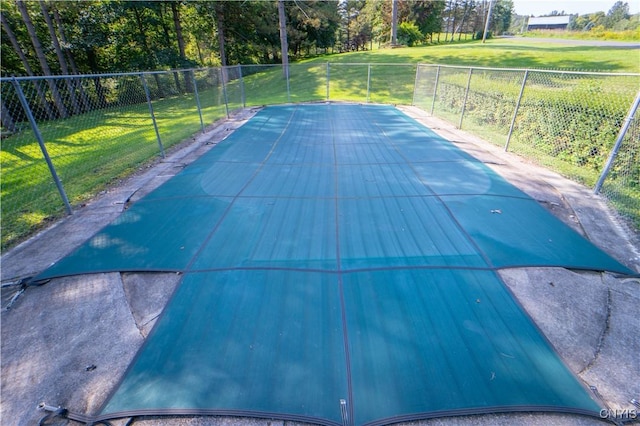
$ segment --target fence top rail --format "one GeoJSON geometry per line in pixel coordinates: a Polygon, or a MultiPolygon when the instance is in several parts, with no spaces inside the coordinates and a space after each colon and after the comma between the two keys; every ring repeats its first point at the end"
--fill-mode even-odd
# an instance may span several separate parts
{"type": "MultiPolygon", "coordinates": [[[[399,66],[430,67],[435,67],[461,69],[469,70],[468,69],[492,71],[521,72],[535,72],[553,74],[588,75],[597,76],[640,77],[640,73],[591,72],[585,71],[574,71],[552,70],[517,68],[500,68],[454,65],[419,63],[352,63],[324,62],[326,63],[302,64],[290,64],[290,65],[326,66],[327,64],[331,66],[399,66]]],[[[180,72],[187,72],[217,70],[223,68],[230,69],[240,67],[282,67],[282,64],[248,64],[246,65],[237,65],[222,67],[210,67],[148,71],[144,71],[117,73],[103,73],[89,74],[67,75],[0,77],[0,82],[25,81],[55,79],[100,78],[134,76],[161,74],[180,72]]]]}
{"type": "Polygon", "coordinates": [[[348,63],[330,62],[326,62],[328,63],[333,66],[333,65],[337,65],[339,66],[343,65],[348,66],[348,65],[369,66],[379,66],[377,65],[384,66],[412,66],[414,67],[418,65],[417,63],[383,63],[379,62],[367,63],[348,63]]]}
{"type": "Polygon", "coordinates": [[[640,77],[640,73],[633,73],[623,72],[625,73],[609,72],[583,71],[555,70],[523,68],[506,68],[484,67],[475,66],[453,65],[437,64],[419,63],[418,66],[431,67],[452,68],[463,69],[467,70],[471,68],[475,70],[500,71],[517,72],[534,72],[556,74],[586,75],[601,76],[619,76],[640,77]]]}
{"type": "MultiPolygon", "coordinates": [[[[56,79],[94,78],[98,77],[103,78],[115,77],[134,76],[147,75],[162,74],[180,72],[206,71],[214,69],[218,69],[221,67],[210,67],[208,68],[205,67],[201,68],[175,69],[166,70],[144,71],[113,73],[78,74],[72,75],[60,75],[38,76],[22,76],[0,77],[0,82],[9,82],[14,80],[21,81],[56,79]]],[[[235,66],[231,67],[224,67],[227,68],[234,68],[235,66]]]]}
{"type": "MultiPolygon", "coordinates": [[[[383,63],[379,62],[363,63],[355,62],[351,63],[337,62],[332,62],[329,61],[325,62],[299,63],[290,63],[289,66],[320,66],[324,67],[328,64],[332,66],[375,66],[379,65],[386,66],[412,66],[414,67],[418,65],[417,63],[383,63]]],[[[248,64],[244,65],[238,65],[245,68],[252,67],[282,67],[282,64],[248,64]]]]}

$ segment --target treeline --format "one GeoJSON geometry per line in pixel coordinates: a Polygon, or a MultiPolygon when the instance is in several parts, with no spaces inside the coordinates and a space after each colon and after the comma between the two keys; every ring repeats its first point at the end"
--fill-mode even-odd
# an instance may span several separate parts
{"type": "Polygon", "coordinates": [[[605,30],[618,31],[637,30],[640,26],[640,14],[633,16],[630,15],[630,11],[628,3],[621,1],[617,1],[606,14],[602,11],[585,15],[572,15],[568,28],[569,30],[578,31],[594,31],[605,30]]]}
{"type": "MultiPolygon", "coordinates": [[[[640,14],[630,15],[629,3],[618,0],[612,6],[608,12],[601,11],[593,13],[580,15],[578,14],[571,14],[567,30],[573,32],[594,33],[607,31],[612,32],[638,31],[640,28],[640,14]]],[[[512,18],[510,32],[515,33],[524,32],[527,24],[528,16],[514,14],[512,18]]],[[[544,16],[566,16],[565,11],[554,10],[544,16]]]]}
{"type": "MultiPolygon", "coordinates": [[[[35,1],[3,0],[2,17],[2,76],[80,74],[172,69],[258,63],[277,63],[281,61],[277,0],[259,1],[57,1],[43,0],[35,1]]],[[[391,30],[392,0],[347,0],[337,1],[297,0],[285,1],[286,27],[290,57],[296,58],[320,53],[367,49],[374,43],[382,44],[390,42],[391,30]]],[[[489,0],[397,0],[398,43],[411,45],[428,41],[453,41],[463,34],[476,33],[483,30],[489,4],[489,0]]],[[[508,28],[513,8],[512,0],[498,0],[494,5],[491,22],[491,31],[500,33],[508,28]]]]}

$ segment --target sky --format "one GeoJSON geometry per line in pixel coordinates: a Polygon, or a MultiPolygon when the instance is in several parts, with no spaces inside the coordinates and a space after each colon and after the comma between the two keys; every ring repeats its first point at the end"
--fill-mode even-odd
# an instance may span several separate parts
{"type": "MultiPolygon", "coordinates": [[[[560,12],[564,11],[567,14],[578,14],[582,15],[602,11],[607,13],[611,8],[615,4],[616,0],[513,0],[515,11],[518,15],[532,15],[537,16],[550,14],[554,10],[560,12]]],[[[640,0],[623,0],[629,4],[630,11],[631,15],[640,12],[640,0]]]]}

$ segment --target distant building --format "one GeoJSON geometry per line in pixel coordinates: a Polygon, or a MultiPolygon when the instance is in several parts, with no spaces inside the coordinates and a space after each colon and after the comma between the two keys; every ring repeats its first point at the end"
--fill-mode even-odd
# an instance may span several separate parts
{"type": "Polygon", "coordinates": [[[569,24],[570,20],[570,16],[548,16],[544,17],[530,17],[528,21],[527,29],[528,31],[535,30],[566,30],[569,24]]]}

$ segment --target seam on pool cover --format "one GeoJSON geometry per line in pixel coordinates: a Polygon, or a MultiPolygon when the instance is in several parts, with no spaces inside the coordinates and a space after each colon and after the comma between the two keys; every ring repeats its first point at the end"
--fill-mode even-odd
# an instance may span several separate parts
{"type": "Polygon", "coordinates": [[[333,127],[333,120],[328,120],[331,129],[334,160],[334,185],[335,195],[334,200],[335,218],[336,249],[338,280],[343,340],[345,354],[347,393],[347,402],[346,413],[347,419],[342,419],[346,426],[351,425],[354,414],[354,405],[350,350],[348,334],[348,329],[345,298],[344,293],[344,284],[341,270],[342,271],[340,243],[340,236],[338,190],[339,183],[338,180],[338,169],[335,133],[333,127]]]}
{"type": "Polygon", "coordinates": [[[191,267],[196,261],[199,256],[218,229],[240,196],[257,176],[264,166],[289,127],[298,109],[297,105],[291,113],[287,122],[280,134],[273,144],[271,148],[251,177],[232,199],[231,201],[215,225],[208,234],[198,249],[184,268],[185,271],[189,271],[191,267]]]}
{"type": "MultiPolygon", "coordinates": [[[[421,180],[422,185],[429,189],[440,202],[447,212],[449,216],[458,229],[466,238],[469,243],[475,248],[482,258],[491,269],[494,266],[490,258],[480,247],[459,222],[448,206],[441,197],[441,194],[437,194],[428,184],[421,180]]],[[[406,163],[416,176],[419,176],[413,164],[397,147],[397,146],[380,125],[374,117],[370,117],[372,123],[378,128],[380,132],[399,155],[404,159],[406,163]]]]}

